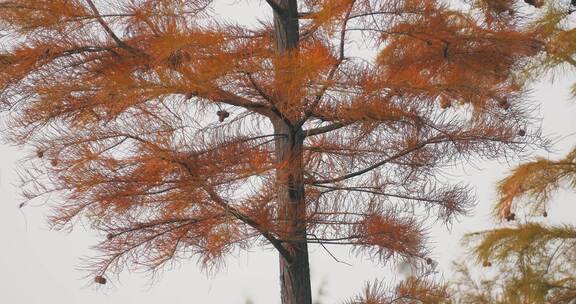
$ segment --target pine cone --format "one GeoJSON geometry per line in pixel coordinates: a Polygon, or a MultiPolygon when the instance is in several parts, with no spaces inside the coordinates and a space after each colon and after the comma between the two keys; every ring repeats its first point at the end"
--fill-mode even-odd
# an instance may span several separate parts
{"type": "Polygon", "coordinates": [[[515,213],[510,213],[507,217],[506,215],[506,219],[507,221],[511,221],[515,220],[515,213]]]}
{"type": "Polygon", "coordinates": [[[106,284],[107,280],[102,276],[96,276],[94,279],[95,283],[103,285],[106,284]]]}
{"type": "Polygon", "coordinates": [[[224,110],[218,110],[216,114],[218,115],[220,123],[221,122],[222,122],[230,115],[229,112],[228,112],[224,110]]]}

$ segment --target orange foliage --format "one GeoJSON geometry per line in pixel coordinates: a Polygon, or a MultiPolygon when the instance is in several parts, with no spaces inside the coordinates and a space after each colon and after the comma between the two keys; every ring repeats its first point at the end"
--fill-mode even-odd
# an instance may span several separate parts
{"type": "Polygon", "coordinates": [[[445,96],[463,103],[472,103],[476,109],[485,107],[485,103],[498,101],[513,97],[519,91],[514,84],[513,72],[520,67],[523,58],[537,54],[543,45],[525,33],[507,29],[493,29],[484,27],[472,17],[460,12],[433,10],[406,22],[400,22],[385,32],[389,34],[387,46],[379,53],[378,62],[382,67],[386,83],[401,89],[406,86],[417,89],[431,98],[445,96]]]}
{"type": "Polygon", "coordinates": [[[514,155],[538,141],[538,130],[520,133],[530,121],[530,110],[519,102],[526,92],[515,73],[542,48],[530,30],[507,18],[487,18],[510,8],[506,2],[477,1],[476,5],[485,15],[458,10],[434,0],[299,0],[299,33],[287,33],[298,40],[286,53],[275,49],[281,27],[265,22],[252,26],[236,25],[213,18],[209,0],[158,0],[105,2],[85,0],[32,1],[16,0],[0,2],[0,24],[16,39],[0,48],[0,103],[8,118],[6,136],[15,143],[31,145],[38,154],[30,156],[25,194],[27,198],[57,197],[51,221],[57,229],[71,228],[77,220],[85,219],[106,237],[98,247],[104,256],[91,265],[98,283],[105,282],[104,274],[128,267],[158,268],[174,259],[196,256],[204,267],[217,266],[226,253],[260,243],[275,247],[286,260],[292,260],[301,243],[347,245],[384,261],[394,257],[421,261],[429,258],[421,213],[445,223],[466,212],[474,201],[467,186],[445,184],[438,173],[467,159],[492,159],[514,155]],[[354,54],[355,45],[372,45],[375,57],[354,54]]]}
{"type": "Polygon", "coordinates": [[[424,241],[422,238],[422,232],[417,230],[418,224],[411,219],[406,220],[399,218],[395,213],[390,216],[375,215],[365,218],[356,228],[356,234],[360,236],[358,243],[362,246],[366,246],[368,250],[374,250],[375,256],[387,259],[395,255],[410,257],[417,256],[421,254],[424,241]]]}

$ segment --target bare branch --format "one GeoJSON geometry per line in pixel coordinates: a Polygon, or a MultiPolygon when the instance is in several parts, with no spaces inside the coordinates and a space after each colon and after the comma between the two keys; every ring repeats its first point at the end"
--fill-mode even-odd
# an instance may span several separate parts
{"type": "MultiPolygon", "coordinates": [[[[325,245],[325,244],[321,242],[317,243],[320,244],[323,249],[333,258],[336,262],[344,264],[348,266],[353,266],[353,265],[347,262],[339,260],[325,245]]],[[[318,238],[315,234],[309,234],[312,235],[315,239],[319,239],[318,238]]]]}
{"type": "Polygon", "coordinates": [[[95,5],[92,0],[86,0],[86,1],[95,15],[96,19],[98,22],[108,34],[116,43],[118,46],[123,48],[133,53],[142,54],[142,51],[134,49],[133,47],[128,45],[119,38],[109,26],[106,22],[102,17],[102,16],[95,5]]]}
{"type": "Polygon", "coordinates": [[[420,143],[407,148],[394,155],[361,170],[351,173],[334,178],[327,179],[319,181],[313,181],[309,183],[316,185],[333,183],[356,177],[373,170],[392,161],[402,157],[420,149],[430,144],[435,144],[444,142],[451,141],[450,139],[436,137],[420,143]]]}
{"type": "Polygon", "coordinates": [[[352,123],[346,123],[339,122],[320,127],[307,130],[304,131],[304,134],[307,138],[307,136],[311,136],[318,135],[336,130],[342,128],[351,124],[352,123]]]}
{"type": "Polygon", "coordinates": [[[392,197],[409,200],[418,201],[437,203],[441,203],[444,201],[436,199],[410,195],[406,194],[397,193],[393,193],[371,190],[365,188],[357,187],[335,187],[323,185],[314,185],[322,188],[331,189],[327,191],[351,191],[360,192],[377,195],[392,197]]]}

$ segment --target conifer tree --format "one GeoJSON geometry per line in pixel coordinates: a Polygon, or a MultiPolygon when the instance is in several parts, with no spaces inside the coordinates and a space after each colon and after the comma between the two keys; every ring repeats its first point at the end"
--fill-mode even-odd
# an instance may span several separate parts
{"type": "MultiPolygon", "coordinates": [[[[4,36],[0,52],[0,99],[4,113],[4,133],[12,143],[33,147],[23,187],[26,199],[49,199],[54,207],[50,219],[55,229],[71,229],[81,220],[104,236],[90,267],[96,283],[105,284],[111,274],[126,268],[155,270],[176,259],[197,258],[205,268],[217,267],[228,253],[258,245],[273,247],[279,252],[282,304],[311,304],[308,245],[347,245],[382,262],[396,258],[426,265],[430,261],[425,228],[431,221],[449,222],[469,209],[474,200],[467,185],[447,183],[441,171],[464,161],[514,156],[539,139],[537,128],[528,128],[530,114],[524,101],[524,86],[517,73],[530,57],[540,54],[543,46],[532,31],[517,23],[512,8],[492,0],[460,1],[471,7],[455,8],[438,0],[264,0],[269,12],[253,27],[218,18],[209,0],[0,0],[0,23],[4,36]],[[355,53],[354,44],[368,44],[377,55],[367,58],[355,53]]],[[[417,292],[422,284],[406,283],[417,292]]]]}
{"type": "MultiPolygon", "coordinates": [[[[572,190],[576,188],[576,149],[573,149],[565,158],[557,160],[540,158],[519,165],[505,178],[498,184],[497,191],[500,198],[494,209],[494,217],[511,222],[512,226],[468,234],[465,239],[477,261],[485,267],[494,265],[496,269],[480,283],[475,279],[470,265],[460,264],[457,270],[460,275],[457,281],[456,292],[458,303],[521,303],[525,304],[548,303],[574,303],[576,299],[576,222],[553,225],[546,223],[553,194],[564,185],[572,190]],[[525,220],[519,220],[515,214],[519,211],[524,211],[529,217],[525,220]]],[[[576,9],[576,4],[569,1],[545,1],[533,2],[525,1],[539,9],[527,20],[536,30],[537,38],[544,43],[545,52],[528,65],[524,75],[528,80],[539,81],[548,73],[561,69],[573,71],[576,66],[574,59],[576,52],[576,29],[569,21],[576,9]]],[[[572,87],[572,96],[576,96],[576,86],[572,87]]]]}

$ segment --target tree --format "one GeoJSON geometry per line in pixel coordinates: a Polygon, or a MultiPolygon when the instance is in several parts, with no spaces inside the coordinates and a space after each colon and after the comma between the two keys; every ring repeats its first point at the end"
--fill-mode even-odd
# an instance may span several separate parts
{"type": "MultiPolygon", "coordinates": [[[[456,280],[456,297],[459,303],[572,303],[576,298],[576,265],[574,261],[576,257],[576,226],[572,224],[554,225],[529,220],[512,226],[468,234],[465,239],[479,263],[486,267],[494,265],[499,267],[488,277],[477,283],[467,264],[456,265],[459,276],[456,280]]],[[[550,202],[550,194],[565,183],[576,188],[576,150],[572,150],[565,159],[554,161],[542,159],[520,165],[513,170],[512,174],[501,181],[498,188],[501,199],[496,209],[499,214],[510,221],[516,218],[511,210],[512,201],[516,202],[516,208],[523,207],[519,202],[524,201],[528,204],[529,214],[547,217],[546,207],[550,202]]]]}
{"type": "MultiPolygon", "coordinates": [[[[553,193],[565,185],[572,189],[576,188],[576,149],[573,149],[567,156],[559,160],[540,158],[519,165],[505,178],[498,184],[497,191],[500,198],[494,209],[494,217],[512,222],[511,226],[473,233],[466,236],[465,240],[480,265],[487,266],[497,265],[491,276],[479,282],[475,280],[469,265],[460,264],[457,269],[460,275],[457,281],[456,293],[460,303],[574,303],[576,299],[576,265],[574,261],[576,257],[576,228],[572,222],[554,226],[543,221],[548,215],[553,193]],[[516,221],[517,210],[524,211],[529,217],[524,221],[516,221]]],[[[573,40],[576,29],[567,21],[576,8],[574,2],[540,1],[536,6],[539,10],[531,21],[533,27],[538,28],[538,39],[543,42],[545,51],[541,57],[528,67],[525,74],[528,80],[541,80],[544,74],[562,68],[573,69],[576,65],[574,58],[576,47],[573,40]]],[[[573,87],[572,94],[576,95],[573,87]]]]}
{"type": "Polygon", "coordinates": [[[55,229],[70,229],[81,219],[106,237],[97,247],[103,254],[90,265],[97,283],[106,283],[108,275],[127,267],[156,269],[174,260],[195,257],[208,269],[218,266],[227,253],[259,244],[275,248],[279,254],[282,304],[311,304],[308,245],[351,245],[357,252],[385,261],[396,257],[425,265],[429,263],[425,226],[432,221],[449,222],[469,209],[474,200],[467,185],[449,185],[440,173],[466,159],[492,159],[520,154],[526,146],[538,142],[538,129],[528,129],[530,110],[522,100],[526,92],[516,73],[529,58],[542,52],[542,45],[510,15],[493,14],[494,1],[477,1],[472,10],[459,10],[435,0],[265,0],[273,15],[256,26],[244,26],[214,17],[209,0],[144,0],[140,1],[46,0],[4,0],[0,2],[0,23],[11,42],[3,45],[0,57],[0,99],[7,117],[5,133],[13,143],[34,147],[36,155],[29,158],[24,186],[27,199],[53,198],[54,208],[50,219],[55,229]],[[369,45],[375,56],[356,56],[353,41],[369,45]]]}
{"type": "Polygon", "coordinates": [[[390,304],[394,303],[401,304],[411,304],[415,303],[430,304],[446,303],[450,297],[447,285],[438,283],[422,277],[411,276],[402,281],[393,288],[389,288],[382,283],[377,281],[372,284],[368,283],[361,294],[347,302],[347,304],[390,304]]]}

